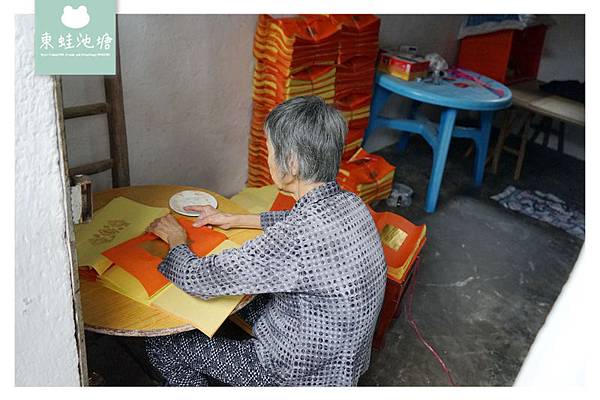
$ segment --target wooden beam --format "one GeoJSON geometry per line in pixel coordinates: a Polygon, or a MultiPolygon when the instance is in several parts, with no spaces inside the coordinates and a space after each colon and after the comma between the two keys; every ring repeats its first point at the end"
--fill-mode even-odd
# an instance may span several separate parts
{"type": "Polygon", "coordinates": [[[108,106],[108,119],[110,151],[110,155],[113,162],[112,178],[114,187],[130,186],[127,140],[122,87],[119,43],[118,22],[118,17],[117,19],[115,47],[116,57],[116,73],[114,76],[106,75],[104,79],[105,89],[108,106]]]}
{"type": "Polygon", "coordinates": [[[105,160],[99,161],[72,168],[69,170],[69,174],[72,178],[76,175],[90,175],[99,173],[107,170],[112,168],[113,164],[113,159],[107,159],[105,160]]]}
{"type": "Polygon", "coordinates": [[[69,107],[64,108],[63,114],[65,119],[69,119],[82,117],[102,114],[107,113],[108,107],[107,102],[91,104],[69,107]]]}
{"type": "MultiPolygon", "coordinates": [[[[86,386],[89,380],[85,341],[85,332],[80,293],[80,284],[78,270],[75,238],[73,234],[72,228],[67,228],[65,238],[68,242],[68,247],[70,254],[70,278],[72,298],[72,315],[75,327],[75,338],[77,343],[78,363],[80,386],[86,386]]],[[[53,76],[54,83],[56,106],[58,121],[59,152],[64,163],[59,163],[59,168],[66,184],[65,190],[70,194],[70,181],[68,172],[67,145],[64,122],[63,107],[62,80],[61,76],[53,76]]],[[[66,210],[68,218],[65,222],[71,225],[71,217],[70,206],[66,210]]]]}
{"type": "Polygon", "coordinates": [[[512,127],[517,118],[515,109],[512,107],[505,111],[502,126],[495,147],[493,154],[492,169],[493,173],[497,175],[498,171],[499,161],[502,154],[503,149],[506,147],[505,144],[506,139],[510,136],[512,127]]]}

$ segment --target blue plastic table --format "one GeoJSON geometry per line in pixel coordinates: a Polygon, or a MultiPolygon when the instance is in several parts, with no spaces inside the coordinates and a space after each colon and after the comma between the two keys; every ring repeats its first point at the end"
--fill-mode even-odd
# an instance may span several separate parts
{"type": "Polygon", "coordinates": [[[439,84],[434,84],[431,80],[415,81],[405,81],[380,72],[376,75],[369,122],[363,141],[363,145],[376,128],[387,127],[396,130],[401,136],[397,145],[400,150],[404,150],[412,133],[421,135],[433,149],[433,165],[425,202],[425,210],[430,213],[435,211],[451,137],[471,138],[475,143],[474,177],[475,185],[479,186],[482,182],[494,111],[510,107],[513,96],[507,87],[493,80],[471,71],[459,70],[481,80],[477,82],[463,78],[454,78],[451,74],[439,84]],[[388,118],[379,115],[391,93],[412,99],[411,108],[407,119],[388,118]],[[455,126],[455,121],[458,110],[480,111],[480,121],[479,128],[471,128],[455,126]],[[431,122],[419,112],[419,106],[424,103],[442,107],[440,123],[431,122]]]}

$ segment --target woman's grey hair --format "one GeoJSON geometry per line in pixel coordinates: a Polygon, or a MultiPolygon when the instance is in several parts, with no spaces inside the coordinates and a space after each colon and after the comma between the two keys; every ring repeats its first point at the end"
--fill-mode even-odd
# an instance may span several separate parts
{"type": "Polygon", "coordinates": [[[342,114],[335,108],[327,104],[318,96],[299,96],[285,101],[272,110],[265,121],[264,128],[274,150],[274,159],[282,173],[291,175],[292,162],[296,160],[298,168],[298,179],[309,182],[326,182],[335,180],[337,175],[347,132],[347,124],[342,114]]]}

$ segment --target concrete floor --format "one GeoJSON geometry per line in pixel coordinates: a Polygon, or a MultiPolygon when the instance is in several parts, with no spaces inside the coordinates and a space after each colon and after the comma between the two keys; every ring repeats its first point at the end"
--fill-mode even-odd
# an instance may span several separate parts
{"type": "MultiPolygon", "coordinates": [[[[488,198],[511,184],[521,188],[550,192],[564,199],[572,207],[584,211],[584,162],[534,144],[529,145],[521,180],[516,183],[511,180],[515,159],[512,155],[503,155],[499,176],[487,173],[482,188],[473,188],[471,184],[472,158],[463,157],[469,142],[462,140],[453,140],[436,213],[429,215],[422,210],[431,164],[431,151],[421,139],[413,138],[405,154],[397,154],[392,146],[378,153],[397,166],[396,180],[410,185],[415,191],[412,206],[404,209],[391,209],[418,224],[427,224],[428,240],[422,252],[422,262],[417,277],[412,314],[424,335],[443,357],[457,384],[465,386],[504,386],[512,384],[529,349],[577,259],[582,242],[557,228],[502,208],[488,198]]],[[[388,331],[384,350],[372,354],[371,367],[358,383],[369,386],[444,386],[450,383],[434,358],[418,340],[406,321],[404,311],[388,331]]],[[[88,364],[95,385],[158,385],[161,379],[148,366],[143,353],[143,338],[120,338],[88,333],[86,337],[88,364]]],[[[232,337],[243,337],[243,333],[227,322],[218,333],[232,337]]],[[[379,211],[388,209],[383,201],[374,207],[379,211]]]]}

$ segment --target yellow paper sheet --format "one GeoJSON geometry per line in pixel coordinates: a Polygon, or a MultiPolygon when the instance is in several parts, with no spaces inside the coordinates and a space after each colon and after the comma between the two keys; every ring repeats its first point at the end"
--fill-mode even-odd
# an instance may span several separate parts
{"type": "MultiPolygon", "coordinates": [[[[276,198],[279,192],[278,188],[274,185],[268,185],[258,188],[244,188],[240,193],[230,198],[233,202],[249,211],[250,213],[259,214],[269,210],[276,198]]],[[[259,230],[249,230],[245,229],[228,236],[229,239],[241,245],[247,241],[253,239],[263,232],[259,230]]]]}
{"type": "MultiPolygon", "coordinates": [[[[146,291],[142,284],[132,275],[116,264],[109,269],[100,277],[99,281],[102,285],[123,295],[133,300],[146,305],[150,305],[150,300],[146,291]]],[[[156,297],[164,288],[155,295],[156,297]]]]}
{"type": "Polygon", "coordinates": [[[257,214],[268,210],[276,199],[278,192],[276,185],[270,185],[259,188],[246,188],[236,195],[231,198],[233,202],[248,210],[249,212],[257,214]]]}
{"type": "Polygon", "coordinates": [[[168,208],[149,207],[123,197],[116,197],[104,207],[96,212],[91,222],[87,224],[80,224],[75,226],[76,246],[79,266],[88,266],[94,268],[100,276],[110,267],[111,262],[100,254],[110,248],[142,234],[146,228],[153,220],[169,213],[168,208]]]}
{"type": "MultiPolygon", "coordinates": [[[[117,265],[114,265],[101,276],[99,281],[102,285],[146,306],[152,306],[185,320],[208,336],[211,337],[244,297],[242,296],[224,296],[209,300],[203,300],[189,295],[170,283],[150,298],[141,283],[132,275],[117,265]]],[[[240,247],[238,243],[226,239],[208,254],[218,254],[227,249],[240,247]]]]}
{"type": "MultiPolygon", "coordinates": [[[[239,303],[242,299],[244,295],[228,296],[223,296],[208,300],[203,300],[187,294],[172,284],[170,284],[153,297],[151,301],[152,305],[162,310],[185,320],[208,336],[211,337],[239,303]]],[[[225,240],[208,254],[218,254],[225,250],[240,247],[237,243],[229,240],[225,240]]]]}
{"type": "Polygon", "coordinates": [[[189,295],[184,292],[175,286],[171,284],[161,291],[161,294],[154,299],[151,304],[156,307],[162,310],[185,320],[211,338],[217,330],[227,318],[237,305],[242,299],[244,295],[230,296],[224,296],[208,300],[203,300],[189,295]]]}
{"type": "MultiPolygon", "coordinates": [[[[123,295],[131,299],[139,302],[143,304],[148,305],[165,291],[166,287],[157,292],[153,296],[149,297],[143,285],[136,278],[121,267],[117,265],[115,265],[109,269],[100,277],[99,281],[102,285],[123,295]]],[[[208,254],[218,254],[227,249],[240,247],[237,243],[226,239],[208,254]]]]}
{"type": "Polygon", "coordinates": [[[257,197],[252,194],[243,192],[231,198],[231,200],[242,207],[244,207],[249,213],[256,214],[260,213],[263,208],[260,204],[261,199],[257,197]]]}

